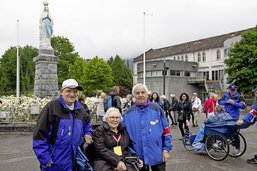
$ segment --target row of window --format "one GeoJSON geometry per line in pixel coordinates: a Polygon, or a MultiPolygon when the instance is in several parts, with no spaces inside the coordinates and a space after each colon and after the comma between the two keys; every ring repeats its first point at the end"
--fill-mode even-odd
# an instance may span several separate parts
{"type": "Polygon", "coordinates": [[[177,56],[177,59],[174,55],[174,60],[178,60],[181,61],[179,60],[184,61],[188,61],[188,57],[189,56],[185,55],[185,59],[183,55],[179,56],[177,56]]]}
{"type": "MultiPolygon", "coordinates": [[[[211,80],[223,80],[224,78],[224,71],[222,70],[216,70],[214,71],[210,71],[212,72],[212,76],[211,80]]],[[[207,79],[205,80],[210,80],[209,73],[209,71],[205,71],[203,72],[199,72],[199,73],[200,78],[207,79]]]]}
{"type": "MultiPolygon", "coordinates": [[[[198,54],[198,62],[202,62],[206,61],[206,53],[204,52],[201,53],[203,54],[199,53],[198,54]]],[[[219,49],[216,51],[216,60],[220,60],[221,58],[221,53],[219,49]]]]}
{"type": "MultiPolygon", "coordinates": [[[[165,71],[165,74],[164,72],[163,70],[158,70],[154,71],[147,71],[146,73],[146,77],[150,77],[159,76],[168,75],[168,71],[165,71]]],[[[170,70],[169,73],[170,76],[183,76],[190,77],[190,73],[189,71],[175,70],[170,70]]],[[[138,74],[138,77],[141,78],[143,77],[143,73],[142,72],[138,74]]]]}

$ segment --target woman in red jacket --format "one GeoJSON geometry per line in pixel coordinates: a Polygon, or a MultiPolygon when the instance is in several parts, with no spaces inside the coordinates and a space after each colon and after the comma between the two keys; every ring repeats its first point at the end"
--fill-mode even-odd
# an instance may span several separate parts
{"type": "Polygon", "coordinates": [[[210,117],[210,116],[215,114],[215,108],[217,104],[218,100],[218,98],[217,94],[213,93],[211,93],[209,97],[205,102],[204,104],[204,108],[206,112],[206,118],[210,117]]]}

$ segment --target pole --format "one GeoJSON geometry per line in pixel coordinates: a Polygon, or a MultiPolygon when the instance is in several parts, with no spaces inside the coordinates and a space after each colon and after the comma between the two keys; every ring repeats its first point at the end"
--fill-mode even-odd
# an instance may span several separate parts
{"type": "Polygon", "coordinates": [[[143,12],[143,85],[145,85],[145,74],[146,76],[145,65],[146,65],[145,62],[145,14],[147,13],[143,12]]]}
{"type": "Polygon", "coordinates": [[[164,69],[163,67],[163,95],[165,95],[165,87],[166,89],[165,85],[166,79],[165,81],[166,72],[166,68],[165,59],[164,57],[163,65],[164,69]]]}
{"type": "Polygon", "coordinates": [[[16,68],[17,66],[16,71],[16,98],[19,98],[20,96],[20,66],[19,51],[19,20],[17,20],[17,52],[16,56],[17,60],[17,62],[16,66],[17,64],[16,68]]]}

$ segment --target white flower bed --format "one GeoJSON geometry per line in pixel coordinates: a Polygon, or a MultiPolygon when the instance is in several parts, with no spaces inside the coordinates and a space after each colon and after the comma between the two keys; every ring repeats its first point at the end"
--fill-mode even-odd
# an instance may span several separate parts
{"type": "MultiPolygon", "coordinates": [[[[21,96],[20,98],[16,98],[16,97],[12,95],[13,96],[1,96],[0,99],[2,101],[2,105],[0,102],[0,123],[13,123],[32,124],[36,122],[38,117],[39,116],[32,113],[31,112],[31,108],[34,104],[39,106],[39,113],[43,108],[51,99],[49,98],[45,98],[41,99],[36,97],[31,97],[21,96]]],[[[88,106],[91,112],[91,117],[93,118],[96,114],[96,98],[94,97],[88,97],[85,102],[88,106]]],[[[121,98],[122,104],[127,100],[121,98]]]]}

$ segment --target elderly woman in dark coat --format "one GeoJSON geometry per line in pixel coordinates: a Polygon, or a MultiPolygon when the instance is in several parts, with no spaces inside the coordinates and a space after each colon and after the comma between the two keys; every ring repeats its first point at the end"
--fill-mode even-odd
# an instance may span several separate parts
{"type": "MultiPolygon", "coordinates": [[[[132,171],[136,170],[134,166],[124,161],[124,157],[132,156],[129,152],[128,147],[130,143],[130,139],[124,126],[120,124],[122,119],[120,111],[116,108],[112,107],[107,110],[107,111],[103,118],[104,120],[103,124],[96,129],[93,137],[96,154],[97,156],[93,166],[94,171],[113,171],[115,168],[119,171],[132,171]]],[[[143,165],[142,161],[140,161],[139,166],[142,167],[143,165]]]]}

